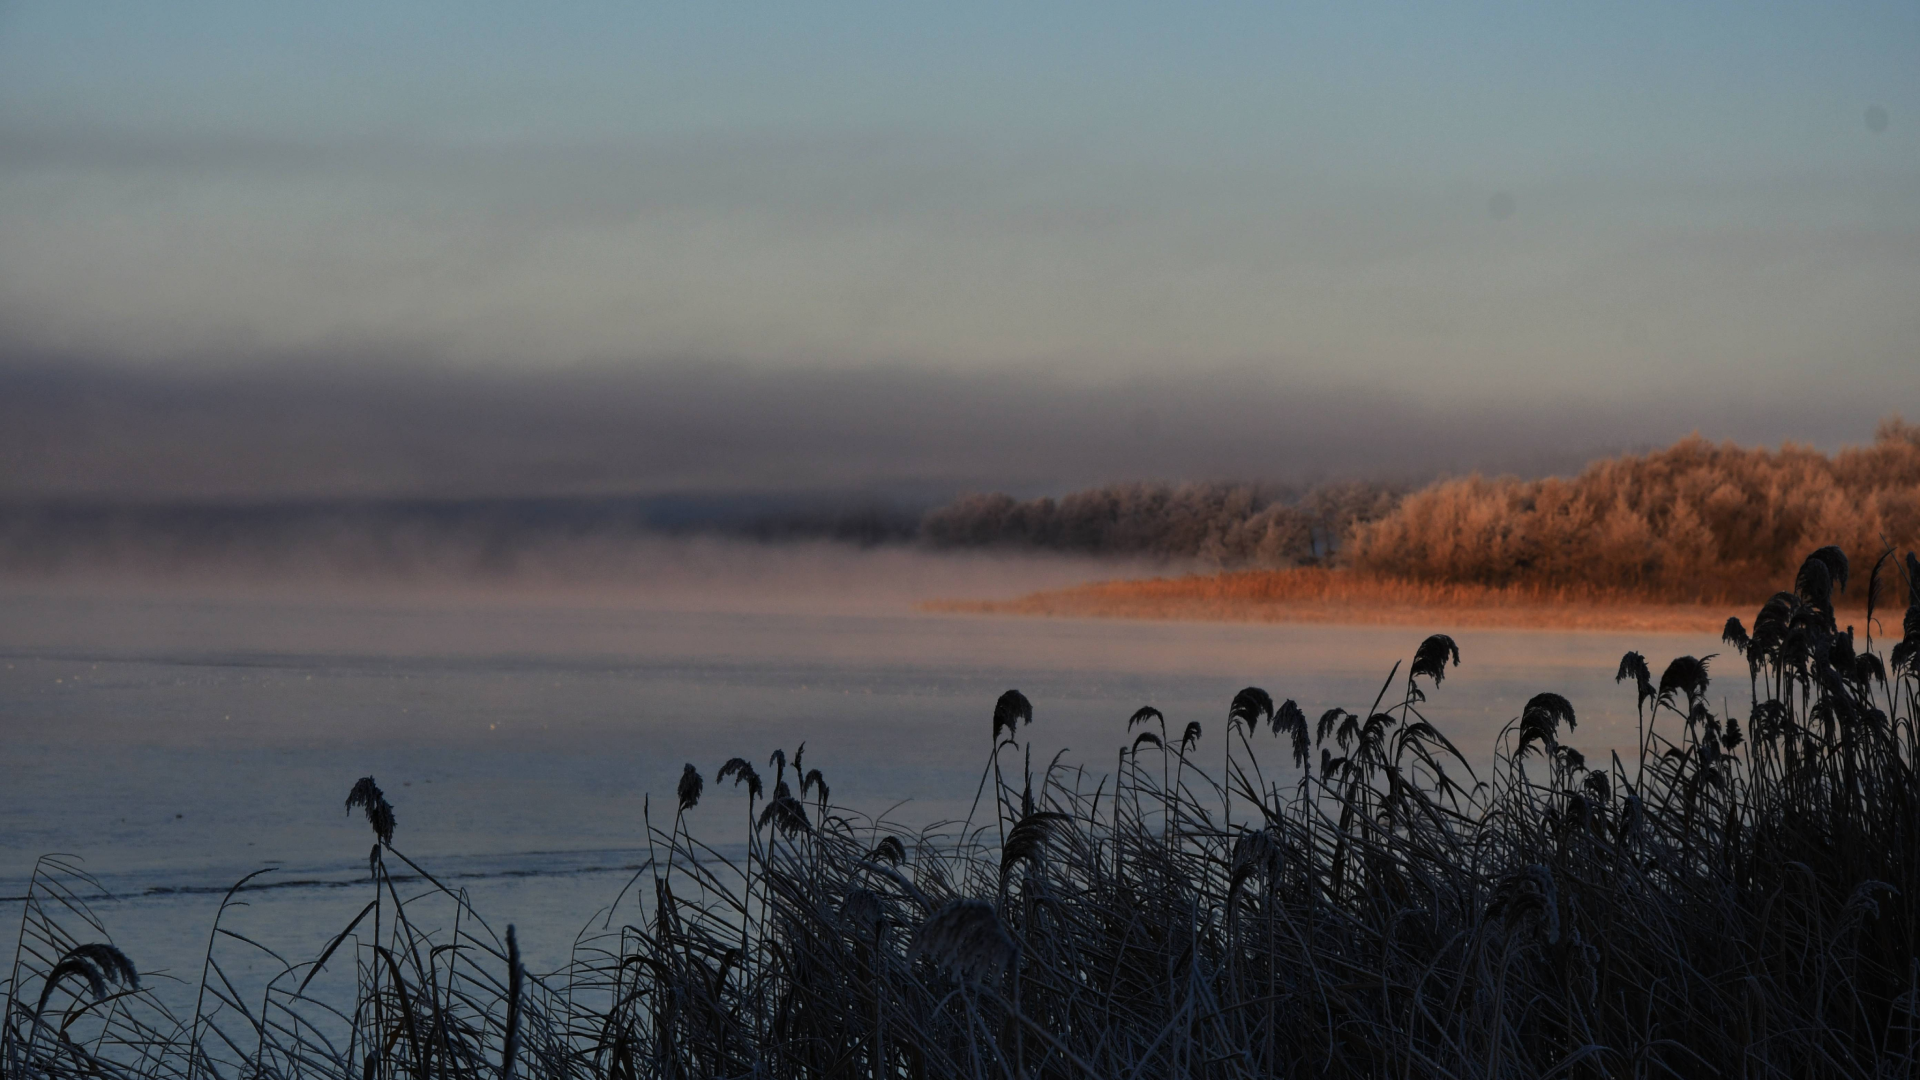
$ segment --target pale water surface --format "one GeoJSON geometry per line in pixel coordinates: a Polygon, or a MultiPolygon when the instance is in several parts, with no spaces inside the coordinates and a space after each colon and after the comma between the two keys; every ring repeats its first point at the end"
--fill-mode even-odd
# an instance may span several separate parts
{"type": "MultiPolygon", "coordinates": [[[[293,959],[309,959],[364,905],[369,829],[342,806],[355,778],[375,775],[398,811],[397,848],[465,887],[495,927],[517,923],[531,967],[558,966],[576,934],[646,858],[643,813],[665,820],[683,764],[692,762],[710,781],[692,827],[722,847],[743,839],[744,794],[710,782],[720,762],[806,745],[806,765],[823,769],[837,802],[914,826],[966,814],[989,746],[989,716],[998,693],[1016,686],[1033,700],[1035,765],[1063,747],[1093,775],[1110,771],[1134,708],[1155,704],[1176,731],[1193,719],[1204,725],[1203,759],[1217,755],[1228,701],[1247,684],[1296,700],[1311,717],[1334,705],[1364,711],[1396,660],[1410,656],[1424,629],[1057,620],[919,614],[910,598],[986,587],[987,577],[870,578],[845,570],[799,583],[590,592],[291,588],[272,590],[13,587],[0,595],[0,889],[10,926],[39,854],[78,854],[110,893],[92,904],[141,969],[195,978],[219,893],[250,870],[276,865],[233,924],[293,959]]],[[[1640,649],[1657,666],[1674,655],[1715,651],[1706,636],[1454,630],[1437,617],[1431,631],[1453,631],[1464,660],[1432,694],[1427,713],[1478,766],[1526,697],[1550,688],[1571,698],[1581,722],[1569,741],[1593,759],[1634,742],[1634,695],[1611,678],[1622,651],[1640,649]]],[[[1016,579],[1015,589],[1090,576],[1088,567],[1055,565],[1016,579]]],[[[1285,773],[1281,743],[1267,735],[1255,743],[1268,770],[1285,773]]]]}

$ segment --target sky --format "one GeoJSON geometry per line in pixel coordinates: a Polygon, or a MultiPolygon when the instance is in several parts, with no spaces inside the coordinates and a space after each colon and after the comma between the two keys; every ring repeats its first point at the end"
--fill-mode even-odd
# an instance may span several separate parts
{"type": "Polygon", "coordinates": [[[0,442],[0,492],[324,491],[944,482],[992,485],[1374,469],[1538,468],[1690,431],[1754,441],[1862,442],[1879,416],[1920,404],[1920,8],[1912,4],[888,4],[0,3],[0,382],[35,428],[0,442]],[[619,448],[624,464],[583,480],[567,402],[669,417],[696,436],[619,448]],[[491,464],[424,472],[406,456],[340,467],[328,432],[379,430],[373,444],[450,438],[418,452],[466,462],[480,414],[531,441],[495,444],[491,464]],[[264,400],[327,399],[307,442],[181,401],[264,400]],[[726,386],[822,428],[805,438],[737,426],[726,386]],[[287,463],[266,479],[184,464],[225,452],[287,463]],[[1007,403],[1052,436],[970,440],[1009,418],[1007,403]],[[473,414],[407,412],[397,400],[493,400],[473,414]],[[559,456],[565,483],[523,466],[559,456]]]}

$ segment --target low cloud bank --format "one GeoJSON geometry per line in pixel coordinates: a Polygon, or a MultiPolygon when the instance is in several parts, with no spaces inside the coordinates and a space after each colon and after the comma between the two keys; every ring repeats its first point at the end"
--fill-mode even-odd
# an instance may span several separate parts
{"type": "Polygon", "coordinates": [[[1391,391],[1296,386],[1255,371],[1163,375],[1089,384],[1026,373],[934,373],[910,369],[821,370],[691,362],[553,370],[458,369],[368,355],[239,365],[129,364],[0,352],[0,500],[125,502],[529,498],[817,492],[930,507],[968,489],[1042,495],[1126,480],[1224,480],[1302,485],[1343,478],[1412,481],[1473,471],[1535,475],[1570,472],[1596,456],[1665,444],[1691,431],[1748,442],[1808,441],[1827,448],[1866,440],[1888,404],[1883,398],[1850,405],[1741,400],[1735,392],[1617,404],[1431,404],[1412,385],[1391,391]]]}

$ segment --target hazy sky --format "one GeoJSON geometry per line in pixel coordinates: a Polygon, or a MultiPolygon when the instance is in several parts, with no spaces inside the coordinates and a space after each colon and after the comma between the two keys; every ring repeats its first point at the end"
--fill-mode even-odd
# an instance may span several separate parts
{"type": "Polygon", "coordinates": [[[1920,4],[867,4],[117,3],[0,3],[0,360],[325,366],[332,355],[409,357],[450,367],[891,372],[1101,386],[1216,371],[1284,393],[1418,395],[1432,403],[1628,413],[1731,394],[1712,416],[1786,419],[1743,437],[1834,439],[1785,404],[1830,419],[1920,407],[1920,4]]]}

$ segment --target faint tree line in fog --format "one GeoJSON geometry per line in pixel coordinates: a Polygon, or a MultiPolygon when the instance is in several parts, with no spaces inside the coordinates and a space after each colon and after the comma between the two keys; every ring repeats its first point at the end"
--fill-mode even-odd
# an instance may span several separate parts
{"type": "Polygon", "coordinates": [[[1465,478],[1440,482],[1406,496],[1394,512],[1358,530],[1347,555],[1357,570],[1420,581],[1553,586],[1593,586],[1679,598],[1726,599],[1790,579],[1801,553],[1819,543],[1838,543],[1857,566],[1872,566],[1883,550],[1920,544],[1920,427],[1892,417],[1881,423],[1871,446],[1846,448],[1831,457],[1805,445],[1752,449],[1691,437],[1661,451],[1596,461],[1572,479],[1465,478]]]}
{"type": "Polygon", "coordinates": [[[1776,582],[1792,573],[1799,553],[1832,541],[1867,567],[1889,546],[1920,546],[1920,427],[1892,418],[1880,424],[1874,443],[1828,455],[1805,445],[1753,449],[1691,437],[1661,451],[1597,460],[1576,476],[1533,479],[1470,477],[1439,481],[1417,490],[1380,482],[1342,482],[1304,490],[1246,483],[1118,483],[1059,496],[1021,500],[1006,494],[970,494],[930,510],[877,495],[813,493],[463,499],[344,500],[251,504],[0,503],[0,574],[31,574],[112,565],[165,573],[191,567],[301,567],[339,572],[495,577],[528,571],[564,575],[621,574],[659,536],[711,535],[756,540],[1038,551],[1187,563],[1229,569],[1340,565],[1368,575],[1418,582],[1588,588],[1669,598],[1744,599],[1753,582],[1776,582]]]}
{"type": "Polygon", "coordinates": [[[1469,477],[1439,481],[1414,491],[1382,483],[1348,482],[1301,492],[1250,484],[1117,483],[1056,498],[1017,500],[1005,494],[972,494],[925,514],[919,525],[920,541],[935,548],[993,547],[1194,561],[1225,568],[1278,568],[1339,563],[1364,574],[1419,582],[1580,588],[1708,600],[1743,598],[1758,585],[1789,578],[1805,549],[1837,542],[1857,565],[1870,566],[1886,548],[1920,545],[1920,427],[1895,417],[1882,421],[1870,446],[1845,448],[1830,456],[1810,447],[1749,448],[1690,437],[1662,450],[1595,461],[1573,478],[1469,477]]]}
{"type": "Polygon", "coordinates": [[[929,512],[920,523],[920,540],[933,547],[1012,547],[1098,555],[1198,561],[1220,567],[1282,567],[1319,564],[1343,549],[1356,528],[1388,515],[1402,498],[1403,487],[1375,482],[1348,482],[1319,486],[1304,493],[1253,484],[1207,483],[1172,484],[1137,482],[1110,485],[1061,496],[1022,501],[1005,494],[972,494],[929,512]]]}

